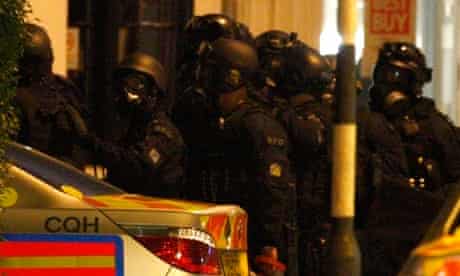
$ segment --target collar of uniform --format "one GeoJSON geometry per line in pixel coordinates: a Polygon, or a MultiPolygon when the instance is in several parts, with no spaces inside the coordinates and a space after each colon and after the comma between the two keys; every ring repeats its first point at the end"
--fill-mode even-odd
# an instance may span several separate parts
{"type": "Polygon", "coordinates": [[[305,93],[300,93],[302,94],[298,94],[291,97],[289,99],[290,104],[295,107],[295,106],[299,106],[304,104],[305,103],[314,101],[315,99],[311,94],[305,93]]]}

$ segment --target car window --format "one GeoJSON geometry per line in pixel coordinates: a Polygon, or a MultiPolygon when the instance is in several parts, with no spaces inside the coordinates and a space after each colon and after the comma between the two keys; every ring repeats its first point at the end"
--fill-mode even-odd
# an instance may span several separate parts
{"type": "Polygon", "coordinates": [[[125,193],[124,191],[105,182],[104,182],[85,174],[71,165],[53,158],[29,147],[16,143],[12,142],[7,144],[6,151],[6,156],[9,162],[46,182],[50,185],[59,190],[61,190],[62,185],[69,185],[80,191],[82,193],[87,196],[117,194],[125,193]]]}

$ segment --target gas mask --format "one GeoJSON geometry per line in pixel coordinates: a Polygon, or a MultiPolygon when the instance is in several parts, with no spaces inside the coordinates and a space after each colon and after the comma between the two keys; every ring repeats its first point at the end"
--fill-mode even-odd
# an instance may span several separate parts
{"type": "Polygon", "coordinates": [[[410,98],[405,91],[399,87],[395,86],[390,86],[383,84],[375,84],[370,88],[371,106],[371,110],[378,112],[383,112],[387,116],[393,118],[403,114],[409,109],[410,105],[410,98]]]}
{"type": "Polygon", "coordinates": [[[403,114],[409,107],[413,98],[421,97],[421,87],[422,83],[419,79],[417,73],[410,69],[390,64],[382,64],[377,67],[374,73],[373,79],[374,83],[370,90],[371,104],[371,108],[376,111],[380,111],[384,113],[388,116],[393,117],[403,114]]]}
{"type": "Polygon", "coordinates": [[[157,101],[157,92],[154,86],[147,76],[135,72],[130,74],[123,76],[120,82],[120,94],[118,98],[118,103],[122,109],[137,110],[141,111],[150,112],[155,108],[157,101]]]}

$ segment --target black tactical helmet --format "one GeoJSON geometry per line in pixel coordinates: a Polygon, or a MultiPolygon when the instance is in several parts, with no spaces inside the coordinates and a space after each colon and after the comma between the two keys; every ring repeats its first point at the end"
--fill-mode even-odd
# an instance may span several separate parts
{"type": "Polygon", "coordinates": [[[24,54],[23,59],[32,59],[38,61],[49,62],[53,62],[53,53],[50,39],[45,29],[35,24],[25,23],[26,38],[24,46],[24,54]]]}
{"type": "Polygon", "coordinates": [[[288,33],[283,31],[277,30],[271,30],[261,34],[257,36],[255,40],[257,49],[259,56],[263,55],[267,52],[277,52],[279,53],[282,48],[292,45],[297,39],[297,33],[288,33]]]}
{"type": "Polygon", "coordinates": [[[187,43],[187,53],[195,52],[199,49],[199,45],[204,41],[212,42],[221,37],[234,39],[238,39],[239,31],[236,22],[232,19],[225,15],[221,14],[209,14],[201,16],[195,16],[188,21],[186,25],[184,30],[185,34],[185,39],[187,43]]]}
{"type": "Polygon", "coordinates": [[[280,81],[285,59],[282,55],[282,49],[286,47],[290,47],[296,43],[302,43],[297,40],[297,34],[293,33],[290,34],[286,32],[277,30],[271,30],[258,35],[255,41],[261,68],[265,76],[265,85],[272,86],[272,87],[277,86],[280,81]]]}
{"type": "Polygon", "coordinates": [[[386,42],[380,50],[376,66],[373,75],[373,79],[375,83],[396,84],[410,86],[409,89],[419,86],[421,87],[424,83],[431,81],[431,77],[432,69],[427,67],[424,54],[413,44],[405,42],[386,42]]]}
{"type": "Polygon", "coordinates": [[[141,73],[149,77],[157,87],[164,96],[165,92],[166,94],[167,84],[166,74],[162,66],[156,59],[149,55],[141,52],[135,52],[124,59],[118,67],[114,73],[118,76],[123,75],[133,71],[141,73]]]}
{"type": "Polygon", "coordinates": [[[200,67],[198,70],[199,77],[207,94],[220,94],[234,91],[243,86],[248,84],[252,80],[258,69],[258,58],[255,49],[246,43],[232,39],[221,38],[210,44],[202,45],[200,52],[200,67]]]}
{"type": "Polygon", "coordinates": [[[315,49],[303,43],[297,43],[291,47],[287,47],[282,50],[282,55],[285,62],[283,68],[279,86],[291,95],[308,90],[309,92],[321,94],[325,90],[326,90],[333,80],[334,76],[332,69],[328,61],[315,49]]]}
{"type": "Polygon", "coordinates": [[[241,22],[237,22],[236,24],[238,32],[237,35],[236,39],[243,41],[247,43],[253,47],[255,47],[255,40],[248,26],[245,24],[241,22]]]}

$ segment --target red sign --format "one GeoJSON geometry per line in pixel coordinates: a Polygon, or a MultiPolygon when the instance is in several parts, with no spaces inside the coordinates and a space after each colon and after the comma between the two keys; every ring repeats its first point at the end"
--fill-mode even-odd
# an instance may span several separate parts
{"type": "Polygon", "coordinates": [[[385,41],[396,41],[415,42],[415,30],[416,0],[366,0],[365,19],[365,46],[361,72],[365,76],[370,76],[374,64],[376,59],[378,50],[385,41]]]}
{"type": "Polygon", "coordinates": [[[410,26],[411,22],[411,9],[410,5],[413,4],[413,1],[407,0],[380,0],[378,1],[371,1],[370,14],[370,32],[374,34],[385,34],[408,35],[411,30],[410,26]]]}

